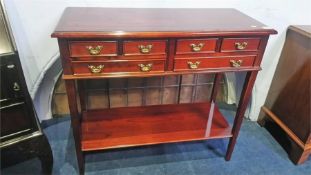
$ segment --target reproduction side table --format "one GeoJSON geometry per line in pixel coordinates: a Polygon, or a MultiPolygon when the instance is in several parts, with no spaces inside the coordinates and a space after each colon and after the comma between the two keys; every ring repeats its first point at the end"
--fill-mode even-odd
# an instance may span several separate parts
{"type": "Polygon", "coordinates": [[[201,140],[216,138],[230,138],[225,160],[230,160],[256,76],[259,70],[263,54],[270,34],[276,34],[276,31],[234,9],[168,9],[102,8],[67,8],[63,14],[52,36],[58,39],[63,68],[63,77],[65,81],[69,102],[73,130],[80,173],[84,173],[84,153],[97,150],[175,142],[201,140]],[[85,102],[85,91],[81,81],[88,79],[97,79],[123,77],[141,77],[162,76],[194,73],[216,73],[210,103],[177,104],[92,110],[87,109],[85,102]],[[236,72],[245,70],[247,74],[234,122],[232,128],[228,123],[214,103],[221,74],[225,72],[236,72]],[[81,106],[81,114],[78,110],[77,93],[81,106]]]}

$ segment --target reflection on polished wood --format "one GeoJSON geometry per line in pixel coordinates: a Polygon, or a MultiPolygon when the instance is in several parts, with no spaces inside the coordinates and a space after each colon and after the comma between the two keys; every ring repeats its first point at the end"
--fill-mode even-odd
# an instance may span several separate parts
{"type": "MultiPolygon", "coordinates": [[[[64,74],[70,107],[80,173],[84,172],[84,151],[133,146],[196,140],[203,140],[213,138],[230,138],[225,160],[230,160],[248,102],[260,65],[265,48],[270,34],[276,34],[276,31],[234,9],[145,9],[123,8],[119,9],[113,8],[67,8],[59,22],[52,36],[58,38],[64,74]],[[82,111],[83,118],[80,122],[80,115],[77,111],[76,94],[77,89],[82,94],[81,86],[75,85],[74,81],[84,81],[81,79],[95,79],[129,77],[144,77],[178,75],[198,73],[216,73],[216,77],[210,102],[214,105],[220,78],[224,72],[238,72],[240,71],[248,72],[246,78],[232,130],[215,105],[215,110],[210,109],[210,103],[200,104],[188,104],[110,109],[96,110],[86,110],[82,111]],[[103,50],[97,55],[90,55],[83,46],[95,46],[103,44],[103,50]],[[98,73],[92,74],[89,69],[89,65],[105,65],[104,69],[98,73]],[[78,43],[75,50],[71,50],[74,43],[78,43]],[[248,43],[242,45],[237,48],[236,43],[248,43]]],[[[178,91],[180,97],[181,90],[178,91]]]]}
{"type": "Polygon", "coordinates": [[[192,103],[194,104],[163,105],[140,107],[128,107],[108,109],[98,110],[90,110],[83,113],[82,130],[82,150],[85,151],[114,148],[156,144],[198,140],[203,140],[213,138],[221,138],[232,137],[231,128],[216,106],[214,112],[213,120],[209,120],[210,104],[208,103],[192,103]],[[208,125],[208,120],[212,123],[208,125]]]}

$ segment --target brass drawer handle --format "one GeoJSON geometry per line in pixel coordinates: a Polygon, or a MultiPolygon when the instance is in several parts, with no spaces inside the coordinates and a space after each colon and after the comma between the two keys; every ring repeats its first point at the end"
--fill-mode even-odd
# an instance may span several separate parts
{"type": "Polygon", "coordinates": [[[99,55],[103,47],[104,46],[99,45],[95,47],[91,46],[86,46],[86,48],[89,52],[90,55],[99,55]]]}
{"type": "Polygon", "coordinates": [[[91,72],[92,73],[96,73],[94,74],[98,73],[101,73],[103,71],[104,65],[100,65],[96,66],[92,65],[89,65],[88,67],[91,72]]]}
{"type": "Polygon", "coordinates": [[[187,63],[190,69],[197,69],[199,67],[200,61],[197,61],[193,63],[194,62],[188,61],[187,63]]]}
{"type": "Polygon", "coordinates": [[[139,66],[141,71],[144,72],[148,72],[152,70],[152,64],[150,63],[145,65],[143,64],[138,64],[138,66],[139,66]]]}
{"type": "Polygon", "coordinates": [[[148,44],[150,45],[139,45],[138,48],[139,48],[141,53],[146,54],[150,53],[153,46],[154,45],[148,44]]]}
{"type": "Polygon", "coordinates": [[[231,66],[237,68],[241,66],[243,62],[243,60],[230,60],[230,62],[231,66]]]}
{"type": "Polygon", "coordinates": [[[235,44],[236,49],[239,50],[243,50],[247,47],[248,43],[246,42],[241,42],[243,43],[237,42],[235,44]]]}
{"type": "Polygon", "coordinates": [[[195,45],[197,44],[190,44],[190,46],[193,52],[197,52],[202,51],[200,50],[204,47],[204,43],[198,43],[200,44],[195,45]]]}

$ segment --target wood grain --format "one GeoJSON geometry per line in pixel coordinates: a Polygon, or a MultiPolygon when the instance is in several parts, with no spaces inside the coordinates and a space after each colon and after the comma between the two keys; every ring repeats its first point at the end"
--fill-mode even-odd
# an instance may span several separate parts
{"type": "Polygon", "coordinates": [[[118,108],[107,110],[93,110],[83,113],[82,130],[82,150],[86,151],[126,147],[174,142],[200,140],[215,138],[231,137],[231,128],[216,106],[211,130],[209,137],[206,134],[207,125],[210,103],[195,103],[193,104],[167,105],[140,107],[122,108],[118,108]]]}
{"type": "MultiPolygon", "coordinates": [[[[269,35],[278,33],[276,31],[267,27],[261,23],[234,9],[158,9],[154,8],[146,9],[124,8],[67,8],[61,18],[52,36],[58,38],[63,62],[64,74],[69,99],[76,99],[74,80],[137,77],[154,77],[151,84],[144,78],[143,85],[163,83],[163,76],[182,75],[197,73],[220,73],[216,77],[216,84],[219,84],[221,73],[246,71],[247,75],[232,130],[215,105],[216,89],[218,85],[213,89],[211,108],[210,103],[204,104],[188,104],[122,108],[102,110],[90,110],[83,113],[83,121],[77,121],[77,107],[71,100],[69,104],[71,111],[78,158],[80,173],[83,173],[83,151],[174,142],[197,140],[203,140],[213,138],[231,138],[227,149],[226,160],[230,159],[241,125],[244,113],[247,106],[256,77],[269,35]],[[69,56],[68,41],[75,41],[98,40],[118,40],[118,56],[104,57],[98,57],[100,60],[79,57],[73,58],[69,56]],[[148,44],[151,40],[168,41],[164,43],[154,43],[155,51],[152,55],[138,53],[137,44],[148,44]],[[152,72],[140,72],[132,65],[140,62],[147,63],[151,61],[156,64],[152,72]],[[92,64],[107,64],[106,72],[97,74],[90,74],[87,65],[92,64]],[[187,45],[191,42],[198,44],[199,40],[206,44],[201,53],[191,53],[187,45]],[[201,60],[201,69],[189,70],[187,61],[201,60]],[[242,51],[236,49],[235,42],[244,42],[248,42],[247,47],[242,51]],[[230,60],[243,60],[241,67],[234,67],[230,66],[230,60]],[[81,141],[78,136],[80,125],[82,125],[81,141]],[[79,143],[83,144],[81,149],[79,143]]],[[[141,105],[151,105],[163,99],[160,88],[152,88],[141,105]]],[[[183,87],[178,90],[178,102],[185,102],[180,93],[186,92],[190,94],[191,102],[198,94],[193,93],[193,89],[199,87],[183,87]]],[[[183,85],[182,79],[179,79],[179,86],[183,85]]],[[[194,85],[199,79],[194,76],[194,85]]],[[[211,95],[207,92],[199,92],[203,94],[211,95]]]]}
{"type": "Polygon", "coordinates": [[[163,9],[151,8],[121,8],[103,8],[68,7],[64,12],[52,36],[52,37],[65,38],[77,38],[94,37],[99,38],[103,37],[118,38],[135,38],[148,37],[152,38],[167,37],[196,36],[205,36],[216,35],[218,36],[246,34],[257,35],[262,35],[275,34],[276,31],[267,27],[263,24],[234,9],[173,9],[167,8],[163,9]],[[220,18],[222,22],[218,22],[220,18]]]}

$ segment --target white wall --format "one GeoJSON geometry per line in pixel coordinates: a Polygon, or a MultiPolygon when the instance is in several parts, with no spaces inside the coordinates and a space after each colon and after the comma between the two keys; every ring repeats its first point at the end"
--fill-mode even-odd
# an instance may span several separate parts
{"type": "MultiPolygon", "coordinates": [[[[299,24],[307,24],[311,25],[311,0],[258,0],[254,1],[246,0],[4,0],[20,55],[28,87],[33,98],[45,72],[58,56],[58,49],[56,39],[51,39],[50,36],[64,8],[68,6],[91,6],[114,7],[123,7],[178,8],[235,8],[271,27],[277,30],[280,33],[271,37],[269,41],[262,65],[263,69],[259,74],[254,88],[250,116],[251,120],[256,120],[260,109],[263,104],[274,73],[285,37],[285,32],[288,25],[299,24]]],[[[36,106],[37,110],[41,106],[36,106]]]]}

